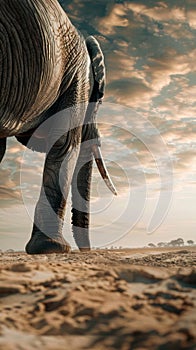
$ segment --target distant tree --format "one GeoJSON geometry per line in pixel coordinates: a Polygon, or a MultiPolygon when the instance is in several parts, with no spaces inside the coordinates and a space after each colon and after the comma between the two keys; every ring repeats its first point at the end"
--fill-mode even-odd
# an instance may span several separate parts
{"type": "Polygon", "coordinates": [[[160,242],[156,245],[159,247],[163,247],[167,246],[167,242],[160,242]]]}
{"type": "Polygon", "coordinates": [[[187,244],[192,245],[194,245],[194,241],[192,240],[187,240],[187,244]]]}
{"type": "Polygon", "coordinates": [[[177,246],[183,246],[184,244],[184,240],[181,238],[177,238],[179,239],[172,240],[167,244],[170,246],[174,246],[172,247],[177,246]]]}
{"type": "Polygon", "coordinates": [[[171,240],[168,244],[169,246],[173,246],[173,247],[177,245],[177,240],[171,240]]]}
{"type": "Polygon", "coordinates": [[[148,246],[153,248],[157,246],[156,245],[152,243],[149,243],[148,246]]]}
{"type": "Polygon", "coordinates": [[[181,246],[184,245],[184,240],[182,238],[178,238],[177,241],[177,245],[181,246]]]}

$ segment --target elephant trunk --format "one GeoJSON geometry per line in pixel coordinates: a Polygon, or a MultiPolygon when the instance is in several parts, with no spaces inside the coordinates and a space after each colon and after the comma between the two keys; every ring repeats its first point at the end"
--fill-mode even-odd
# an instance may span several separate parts
{"type": "Polygon", "coordinates": [[[91,148],[87,144],[83,144],[82,143],[78,160],[74,173],[72,181],[72,215],[73,235],[76,243],[80,250],[89,250],[90,248],[89,232],[90,206],[90,190],[92,175],[93,157],[91,148]]]}
{"type": "Polygon", "coordinates": [[[77,245],[82,252],[90,249],[89,230],[88,231],[89,225],[90,189],[92,174],[93,155],[98,166],[98,168],[105,182],[111,191],[116,195],[117,193],[108,173],[101,155],[100,146],[100,137],[96,123],[96,117],[99,106],[104,95],[105,83],[105,70],[103,54],[99,45],[95,38],[91,36],[86,39],[87,48],[90,58],[91,64],[90,68],[92,80],[91,93],[82,131],[82,142],[80,152],[72,181],[72,215],[73,235],[77,245]]]}
{"type": "Polygon", "coordinates": [[[117,192],[114,186],[107,170],[101,153],[100,144],[100,138],[96,124],[96,117],[99,106],[102,101],[104,95],[105,85],[106,80],[105,73],[104,57],[100,47],[98,43],[94,37],[89,36],[86,41],[88,51],[91,61],[91,65],[94,81],[93,88],[90,99],[90,103],[87,110],[86,118],[89,118],[91,123],[91,139],[95,138],[93,143],[92,141],[92,152],[94,156],[99,171],[103,179],[108,187],[114,195],[117,195],[117,192]]]}

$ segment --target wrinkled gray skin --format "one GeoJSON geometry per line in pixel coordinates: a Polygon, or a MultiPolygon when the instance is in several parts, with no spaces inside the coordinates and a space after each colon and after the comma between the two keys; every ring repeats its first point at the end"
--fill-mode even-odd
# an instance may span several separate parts
{"type": "Polygon", "coordinates": [[[89,250],[90,246],[88,229],[89,225],[89,211],[90,189],[93,156],[92,149],[92,144],[99,144],[99,138],[94,119],[99,101],[103,97],[104,87],[104,67],[103,58],[99,45],[93,37],[88,37],[86,43],[70,21],[56,0],[0,0],[0,162],[3,158],[6,148],[6,137],[15,136],[21,142],[36,151],[46,152],[46,157],[43,176],[43,182],[39,200],[36,206],[32,234],[26,248],[28,254],[51,253],[62,253],[70,251],[70,247],[62,235],[62,228],[65,211],[66,201],[70,186],[72,187],[72,221],[74,238],[80,250],[89,250]]]}

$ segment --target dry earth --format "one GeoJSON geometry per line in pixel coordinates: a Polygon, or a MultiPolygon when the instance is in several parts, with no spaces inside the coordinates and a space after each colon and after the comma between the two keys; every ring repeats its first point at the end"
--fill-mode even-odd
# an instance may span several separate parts
{"type": "Polygon", "coordinates": [[[51,350],[115,349],[130,350],[135,349],[179,350],[183,349],[192,350],[196,349],[196,288],[196,246],[172,249],[126,249],[113,251],[103,250],[93,251],[87,254],[73,252],[69,255],[29,256],[22,252],[0,253],[0,350],[32,350],[36,349],[51,350]]]}

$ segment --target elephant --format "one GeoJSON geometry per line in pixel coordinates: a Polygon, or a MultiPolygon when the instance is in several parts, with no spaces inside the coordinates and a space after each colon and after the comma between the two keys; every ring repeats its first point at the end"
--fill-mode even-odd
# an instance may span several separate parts
{"type": "Polygon", "coordinates": [[[45,160],[40,195],[35,208],[34,219],[31,236],[25,248],[28,254],[68,253],[71,249],[70,245],[65,239],[62,234],[67,198],[70,187],[72,195],[72,224],[73,236],[80,251],[85,252],[90,250],[89,227],[90,216],[89,212],[93,159],[94,157],[101,174],[108,187],[116,196],[116,190],[105,166],[100,149],[101,144],[96,119],[99,106],[103,99],[105,88],[105,70],[104,57],[98,41],[92,36],[84,38],[71,22],[57,0],[0,0],[0,163],[6,151],[6,139],[13,136],[24,145],[32,150],[45,153],[45,160]]]}

